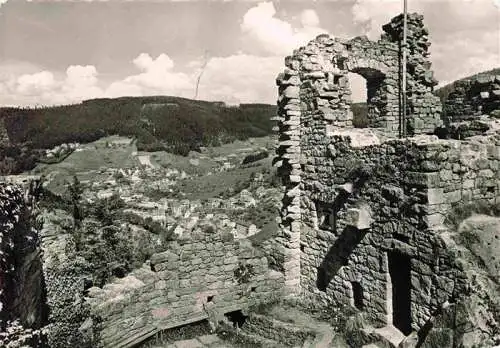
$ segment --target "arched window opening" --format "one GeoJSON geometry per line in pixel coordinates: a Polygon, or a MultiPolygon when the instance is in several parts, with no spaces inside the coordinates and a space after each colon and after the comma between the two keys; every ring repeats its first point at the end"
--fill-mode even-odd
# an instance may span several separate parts
{"type": "Polygon", "coordinates": [[[386,101],[383,96],[384,92],[382,88],[382,83],[384,79],[384,74],[374,69],[366,68],[356,68],[347,74],[351,91],[351,111],[353,114],[353,126],[356,128],[365,128],[369,127],[373,128],[386,127],[381,117],[384,112],[386,101]]]}

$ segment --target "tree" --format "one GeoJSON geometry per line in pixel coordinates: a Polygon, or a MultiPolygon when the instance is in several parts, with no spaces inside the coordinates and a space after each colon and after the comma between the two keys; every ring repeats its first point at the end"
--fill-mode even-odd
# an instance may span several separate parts
{"type": "Polygon", "coordinates": [[[83,219],[83,213],[82,208],[80,202],[83,191],[83,188],[81,184],[76,175],[74,175],[72,183],[68,184],[68,188],[70,195],[70,199],[73,210],[73,215],[74,223],[76,227],[80,227],[81,223],[83,219]]]}

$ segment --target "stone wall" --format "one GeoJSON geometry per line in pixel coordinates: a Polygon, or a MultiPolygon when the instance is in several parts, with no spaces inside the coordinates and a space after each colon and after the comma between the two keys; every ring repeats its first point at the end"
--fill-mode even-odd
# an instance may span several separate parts
{"type": "Polygon", "coordinates": [[[283,285],[283,274],[268,269],[266,257],[250,245],[249,241],[243,239],[233,240],[233,235],[219,232],[193,236],[192,239],[173,242],[169,250],[152,256],[150,262],[127,276],[103,287],[89,289],[88,299],[94,316],[101,318],[100,341],[107,347],[129,347],[162,330],[205,319],[216,321],[225,313],[247,308],[252,305],[269,302],[280,296],[283,285]],[[249,276],[245,280],[245,272],[249,276]]]}
{"type": "Polygon", "coordinates": [[[492,113],[496,110],[500,110],[500,75],[480,75],[475,78],[457,81],[453,84],[453,91],[447,97],[444,103],[444,113],[450,122],[455,122],[475,119],[482,115],[487,115],[492,113]]]}
{"type": "Polygon", "coordinates": [[[361,38],[345,41],[321,35],[285,59],[286,69],[276,78],[279,87],[278,118],[279,145],[275,162],[285,187],[279,237],[275,241],[280,271],[284,272],[286,292],[310,297],[326,306],[346,301],[366,313],[366,317],[378,325],[394,324],[403,331],[419,330],[442,303],[467,292],[467,281],[455,256],[446,246],[446,217],[459,202],[498,202],[500,194],[499,183],[493,179],[499,177],[500,144],[498,131],[464,140],[443,140],[421,133],[432,133],[442,125],[440,100],[431,93],[435,82],[429,69],[427,32],[419,15],[411,14],[409,20],[408,97],[408,130],[412,137],[405,139],[396,139],[400,127],[398,119],[399,97],[398,75],[399,43],[401,36],[401,15],[384,26],[385,33],[377,43],[361,38]],[[370,129],[352,128],[347,72],[358,72],[367,78],[370,129]],[[408,309],[395,308],[394,291],[400,292],[403,285],[410,295],[403,303],[408,309]],[[398,270],[407,261],[407,280],[398,270]],[[400,311],[406,311],[408,318],[396,318],[400,311]]]}
{"type": "MultiPolygon", "coordinates": [[[[467,285],[459,264],[444,242],[446,233],[445,218],[456,204],[482,202],[494,204],[500,201],[500,184],[495,178],[500,177],[500,133],[493,132],[489,135],[472,137],[465,140],[440,140],[433,136],[421,136],[402,140],[385,138],[372,130],[338,129],[320,136],[313,132],[302,135],[301,142],[297,149],[300,155],[296,172],[285,178],[287,189],[284,199],[283,221],[292,227],[292,233],[284,227],[280,237],[294,258],[299,260],[300,280],[299,292],[307,296],[314,295],[316,301],[328,305],[348,301],[355,305],[354,287],[361,287],[361,308],[372,321],[384,324],[391,323],[391,295],[388,256],[395,252],[405,255],[410,263],[411,321],[413,330],[420,329],[440,304],[467,292],[467,285]]],[[[290,265],[283,263],[286,275],[290,265]]],[[[295,264],[292,272],[298,272],[295,264]]]]}
{"type": "Polygon", "coordinates": [[[397,251],[411,259],[411,320],[414,329],[419,329],[440,304],[466,291],[466,285],[452,254],[447,251],[441,235],[446,233],[445,218],[455,205],[461,202],[497,202],[500,198],[500,185],[494,178],[499,177],[500,139],[497,133],[487,138],[477,137],[465,141],[429,139],[392,140],[365,147],[353,147],[347,138],[335,137],[314,144],[314,155],[304,154],[308,160],[302,173],[300,253],[301,257],[301,284],[303,292],[315,294],[318,300],[327,305],[341,300],[355,303],[353,286],[355,282],[362,287],[362,309],[373,320],[382,324],[390,321],[391,309],[387,307],[390,302],[388,255],[397,251]]]}
{"type": "MultiPolygon", "coordinates": [[[[285,70],[276,78],[279,89],[277,125],[279,141],[275,163],[286,187],[287,192],[284,202],[282,233],[276,240],[275,256],[282,264],[287,288],[290,293],[299,292],[300,255],[299,250],[301,210],[300,206],[302,166],[306,166],[306,158],[300,154],[309,148],[313,157],[315,153],[315,141],[323,139],[337,129],[352,128],[351,93],[347,74],[352,71],[367,78],[369,126],[389,136],[397,136],[401,130],[399,112],[401,89],[398,81],[402,70],[399,63],[401,48],[399,44],[401,33],[401,15],[384,26],[385,33],[378,42],[371,42],[365,36],[347,40],[321,35],[285,59],[285,70]]],[[[431,93],[436,82],[433,78],[427,51],[429,44],[421,16],[412,13],[408,20],[409,26],[408,93],[408,114],[407,127],[409,134],[432,133],[442,122],[440,117],[441,109],[440,99],[431,93]]]]}

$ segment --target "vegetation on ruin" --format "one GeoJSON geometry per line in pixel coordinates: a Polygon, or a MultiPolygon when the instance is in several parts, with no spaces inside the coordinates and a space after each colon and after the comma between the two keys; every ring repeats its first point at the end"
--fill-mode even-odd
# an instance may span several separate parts
{"type": "Polygon", "coordinates": [[[141,348],[150,348],[162,346],[166,346],[176,341],[192,339],[198,336],[207,335],[211,333],[211,328],[207,320],[202,321],[174,328],[160,331],[146,341],[141,344],[141,348]]]}
{"type": "MultiPolygon", "coordinates": [[[[75,176],[72,182],[67,184],[68,192],[66,196],[57,196],[46,191],[42,195],[41,206],[47,209],[61,209],[73,217],[73,224],[68,226],[62,226],[71,237],[70,242],[67,246],[66,254],[71,258],[80,259],[87,265],[85,270],[81,270],[81,275],[88,277],[95,286],[102,286],[114,276],[123,276],[131,270],[138,267],[157,250],[147,245],[136,245],[130,241],[131,232],[130,227],[122,224],[126,222],[141,226],[152,233],[160,235],[164,241],[172,240],[172,232],[149,218],[144,218],[136,215],[122,213],[126,203],[117,195],[100,199],[91,203],[82,202],[81,196],[83,189],[82,184],[75,176]]],[[[142,243],[138,239],[136,243],[142,243]]]]}
{"type": "Polygon", "coordinates": [[[253,265],[249,264],[244,264],[240,263],[236,269],[234,271],[234,275],[236,279],[239,284],[248,283],[252,277],[256,274],[253,265]]]}
{"type": "Polygon", "coordinates": [[[10,321],[6,324],[6,328],[0,332],[0,347],[11,348],[36,347],[43,346],[46,342],[46,330],[35,330],[28,328],[23,327],[20,323],[18,319],[14,321],[10,321]]]}
{"type": "Polygon", "coordinates": [[[461,202],[454,205],[446,217],[445,223],[449,226],[454,230],[458,230],[460,223],[468,218],[474,214],[481,214],[491,216],[500,216],[500,202],[492,203],[485,201],[481,201],[477,202],[465,203],[461,202]]]}
{"type": "Polygon", "coordinates": [[[90,348],[92,345],[88,338],[83,335],[79,329],[87,317],[91,317],[89,305],[83,299],[83,293],[86,276],[92,271],[92,266],[79,256],[60,263],[55,267],[47,270],[45,273],[47,288],[48,305],[50,309],[49,313],[48,338],[50,346],[56,348],[75,347],[90,348]]]}

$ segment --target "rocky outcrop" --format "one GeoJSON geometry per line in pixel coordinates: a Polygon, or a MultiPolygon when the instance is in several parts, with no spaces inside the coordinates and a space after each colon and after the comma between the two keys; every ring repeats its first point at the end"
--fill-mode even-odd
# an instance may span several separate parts
{"type": "Polygon", "coordinates": [[[29,192],[24,192],[20,186],[6,183],[0,183],[0,331],[4,331],[11,322],[18,321],[23,327],[36,329],[45,324],[45,295],[39,244],[37,232],[34,227],[29,204],[29,192]]]}

